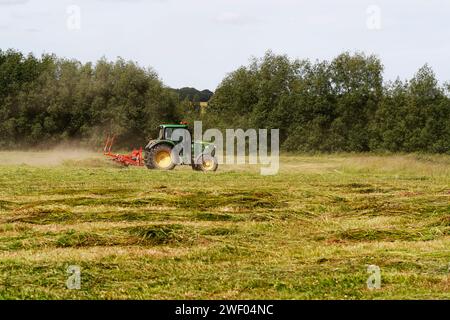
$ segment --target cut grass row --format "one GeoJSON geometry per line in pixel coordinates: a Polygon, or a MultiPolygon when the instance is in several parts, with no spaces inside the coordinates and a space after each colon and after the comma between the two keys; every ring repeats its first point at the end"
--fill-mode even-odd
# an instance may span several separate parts
{"type": "Polygon", "coordinates": [[[260,176],[257,168],[249,166],[223,166],[214,174],[202,174],[182,167],[170,172],[149,171],[144,169],[111,167],[95,157],[80,161],[71,161],[52,167],[36,167],[24,165],[0,166],[0,299],[26,298],[49,299],[77,298],[90,299],[116,298],[120,299],[203,298],[259,299],[324,298],[354,299],[391,298],[449,298],[450,226],[450,157],[414,155],[395,156],[337,155],[333,156],[283,156],[280,173],[275,176],[260,176]],[[367,265],[379,265],[382,273],[382,289],[372,291],[367,288],[367,265]],[[66,289],[68,265],[79,265],[82,271],[82,290],[66,289]]]}

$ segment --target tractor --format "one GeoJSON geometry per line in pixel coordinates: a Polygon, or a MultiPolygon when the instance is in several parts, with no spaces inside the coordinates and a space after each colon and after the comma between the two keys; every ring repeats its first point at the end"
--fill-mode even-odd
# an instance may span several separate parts
{"type": "Polygon", "coordinates": [[[110,152],[115,140],[115,136],[108,136],[105,143],[104,150],[104,155],[110,158],[111,160],[124,166],[145,166],[149,169],[172,170],[175,166],[180,164],[185,165],[190,164],[195,171],[216,171],[218,167],[218,162],[215,156],[216,147],[212,143],[200,141],[191,142],[191,134],[186,123],[179,124],[164,124],[159,126],[159,134],[157,139],[150,140],[145,149],[145,155],[143,156],[143,148],[133,150],[131,154],[117,154],[110,152]],[[186,152],[182,148],[179,153],[177,147],[181,144],[184,138],[186,143],[190,142],[191,145],[183,146],[191,152],[186,152]],[[172,140],[172,135],[176,129],[183,129],[176,132],[183,134],[178,141],[172,140]]]}
{"type": "Polygon", "coordinates": [[[215,145],[209,142],[197,141],[191,142],[191,152],[184,152],[184,150],[180,153],[172,152],[176,146],[184,139],[188,141],[192,141],[192,135],[186,123],[179,124],[164,124],[159,126],[159,133],[157,139],[150,140],[146,147],[144,148],[145,152],[144,161],[145,165],[148,169],[173,170],[177,164],[186,165],[191,165],[193,170],[202,171],[216,171],[218,167],[218,162],[215,156],[215,145]],[[178,141],[172,140],[172,135],[176,129],[183,129],[178,132],[186,134],[178,141]],[[196,157],[195,155],[197,148],[201,152],[196,157]]]}

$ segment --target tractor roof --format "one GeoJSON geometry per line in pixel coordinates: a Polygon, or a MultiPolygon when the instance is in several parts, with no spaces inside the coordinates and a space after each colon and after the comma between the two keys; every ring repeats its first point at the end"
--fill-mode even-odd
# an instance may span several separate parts
{"type": "Polygon", "coordinates": [[[159,126],[162,128],[185,128],[189,127],[185,124],[163,124],[159,126]]]}

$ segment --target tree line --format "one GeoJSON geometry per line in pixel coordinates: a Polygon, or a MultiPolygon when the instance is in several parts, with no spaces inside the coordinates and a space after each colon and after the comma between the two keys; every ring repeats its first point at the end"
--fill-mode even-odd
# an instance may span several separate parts
{"type": "Polygon", "coordinates": [[[268,51],[263,58],[253,60],[248,66],[244,66],[229,74],[218,87],[209,105],[208,116],[215,125],[222,127],[233,125],[242,127],[263,128],[280,128],[280,135],[282,146],[285,150],[308,152],[312,151],[329,152],[359,152],[376,151],[450,153],[450,111],[449,84],[439,85],[431,68],[426,65],[419,69],[413,78],[407,81],[399,80],[383,83],[383,65],[376,56],[359,53],[354,54],[344,53],[330,61],[293,60],[284,55],[276,55],[268,51]]]}
{"type": "Polygon", "coordinates": [[[383,77],[383,65],[376,56],[359,53],[344,53],[329,61],[315,61],[292,59],[285,55],[277,55],[269,51],[261,58],[253,58],[250,63],[226,75],[213,94],[207,90],[199,91],[193,88],[172,89],[164,85],[154,70],[140,67],[135,63],[121,59],[112,62],[102,59],[94,64],[59,58],[54,55],[44,55],[39,58],[12,50],[0,51],[0,148],[21,148],[46,144],[51,145],[78,140],[86,146],[99,146],[106,133],[115,133],[121,147],[144,145],[149,138],[155,136],[155,129],[160,123],[202,120],[204,128],[280,128],[280,143],[284,150],[306,152],[361,152],[374,151],[450,153],[450,84],[439,84],[432,69],[426,65],[418,70],[413,79],[384,82],[383,77]],[[209,100],[207,111],[202,113],[192,102],[209,100]]]}
{"type": "Polygon", "coordinates": [[[9,50],[0,52],[0,148],[21,148],[46,145],[50,146],[77,141],[87,146],[100,146],[106,134],[116,134],[118,146],[128,146],[129,142],[136,146],[145,144],[148,138],[155,135],[155,128],[161,123],[178,121],[180,117],[177,113],[179,102],[177,94],[164,86],[154,70],[140,67],[136,64],[119,58],[112,63],[103,59],[94,64],[59,58],[53,55],[47,55],[37,58],[31,54],[25,56],[19,52],[9,50]]]}

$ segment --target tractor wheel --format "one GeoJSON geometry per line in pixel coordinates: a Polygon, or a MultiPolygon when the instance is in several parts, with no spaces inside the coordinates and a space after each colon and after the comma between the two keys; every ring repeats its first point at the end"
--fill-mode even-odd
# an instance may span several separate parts
{"type": "Polygon", "coordinates": [[[165,144],[161,144],[163,145],[158,145],[151,149],[149,153],[149,160],[150,166],[157,169],[166,170],[173,170],[176,165],[176,164],[173,160],[171,154],[172,148],[165,144]]]}
{"type": "Polygon", "coordinates": [[[206,172],[210,172],[209,171],[213,172],[217,170],[218,166],[218,162],[216,158],[212,156],[208,155],[203,155],[201,159],[201,163],[197,164],[194,169],[195,170],[206,172]]]}
{"type": "Polygon", "coordinates": [[[145,166],[149,169],[155,169],[155,168],[151,160],[151,151],[146,151],[144,155],[144,160],[145,166]]]}

